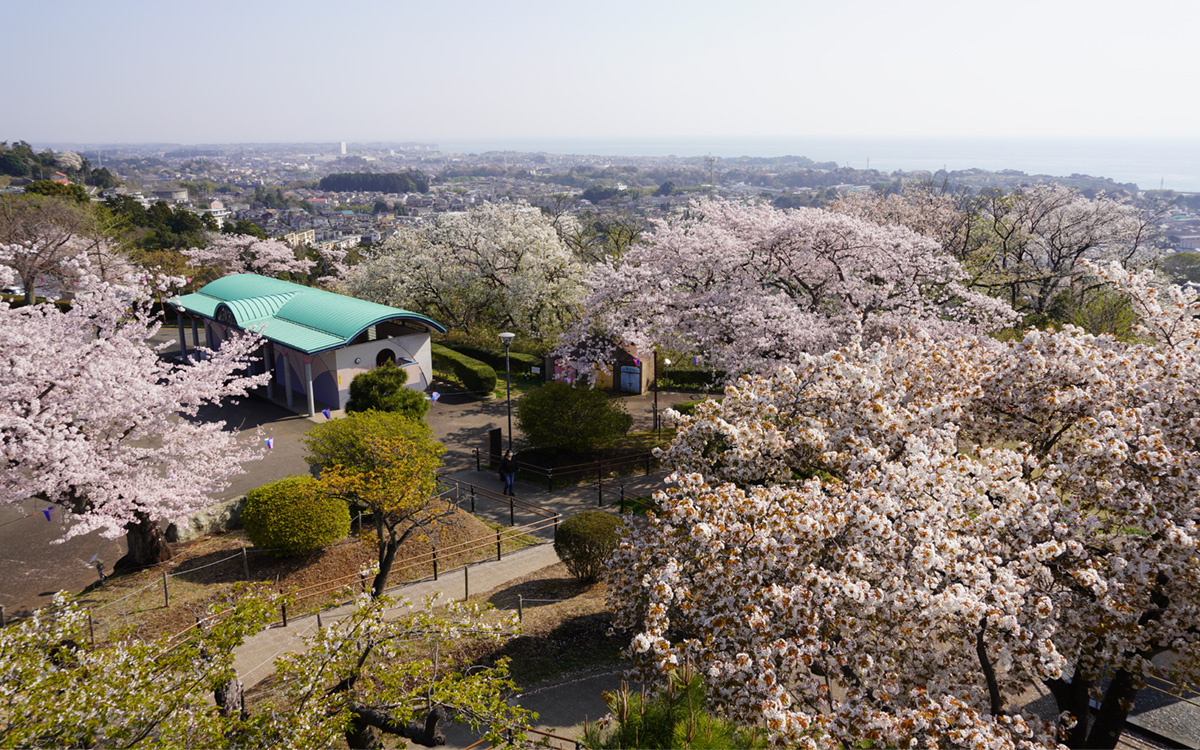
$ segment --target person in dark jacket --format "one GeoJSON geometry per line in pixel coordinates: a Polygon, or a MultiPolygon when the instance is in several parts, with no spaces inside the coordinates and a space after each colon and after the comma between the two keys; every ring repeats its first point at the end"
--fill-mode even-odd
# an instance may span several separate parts
{"type": "Polygon", "coordinates": [[[510,448],[504,455],[500,463],[500,477],[504,483],[504,494],[511,496],[515,495],[514,486],[517,464],[513,452],[510,448]]]}

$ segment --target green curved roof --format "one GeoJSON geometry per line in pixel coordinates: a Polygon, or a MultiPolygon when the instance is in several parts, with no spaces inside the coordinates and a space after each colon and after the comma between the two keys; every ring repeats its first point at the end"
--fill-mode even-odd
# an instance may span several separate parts
{"type": "Polygon", "coordinates": [[[170,303],[189,313],[215,320],[221,306],[227,307],[240,328],[256,330],[267,339],[302,352],[312,354],[344,346],[369,327],[389,320],[429,331],[445,332],[445,327],[431,318],[404,310],[254,274],[237,274],[213,281],[195,293],[172,299],[170,303]]]}

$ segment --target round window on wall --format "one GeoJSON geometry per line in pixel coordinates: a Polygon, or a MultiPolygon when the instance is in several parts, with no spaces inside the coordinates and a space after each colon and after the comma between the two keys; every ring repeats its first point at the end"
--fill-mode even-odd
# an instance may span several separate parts
{"type": "Polygon", "coordinates": [[[378,352],[376,359],[376,367],[382,366],[387,362],[395,363],[395,353],[390,349],[385,348],[378,352]]]}

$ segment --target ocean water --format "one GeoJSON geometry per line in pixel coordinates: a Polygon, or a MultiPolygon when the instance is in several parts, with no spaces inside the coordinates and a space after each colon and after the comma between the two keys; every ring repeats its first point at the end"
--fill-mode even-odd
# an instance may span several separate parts
{"type": "Polygon", "coordinates": [[[863,138],[824,137],[716,138],[687,137],[678,139],[660,138],[595,139],[535,138],[509,139],[449,139],[437,141],[441,150],[468,153],[503,150],[605,156],[748,156],[763,157],[795,155],[859,169],[874,168],[885,172],[946,169],[951,171],[978,168],[991,171],[1016,170],[1030,174],[1061,176],[1080,174],[1110,178],[1119,183],[1136,183],[1142,190],[1163,188],[1183,192],[1200,192],[1200,139],[1141,139],[863,138]]]}

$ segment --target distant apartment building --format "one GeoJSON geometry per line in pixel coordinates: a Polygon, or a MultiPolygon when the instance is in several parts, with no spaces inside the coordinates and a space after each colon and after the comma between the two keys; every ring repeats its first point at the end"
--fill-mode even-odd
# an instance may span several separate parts
{"type": "Polygon", "coordinates": [[[1177,251],[1182,252],[1192,252],[1200,250],[1200,235],[1190,235],[1186,236],[1181,236],[1177,247],[1177,251]]]}
{"type": "Polygon", "coordinates": [[[169,203],[185,203],[189,201],[188,189],[181,187],[164,187],[153,190],[152,193],[155,199],[169,203]]]}
{"type": "Polygon", "coordinates": [[[305,246],[312,246],[316,244],[316,234],[314,229],[307,229],[309,230],[291,232],[283,235],[277,239],[295,249],[305,246]]]}

